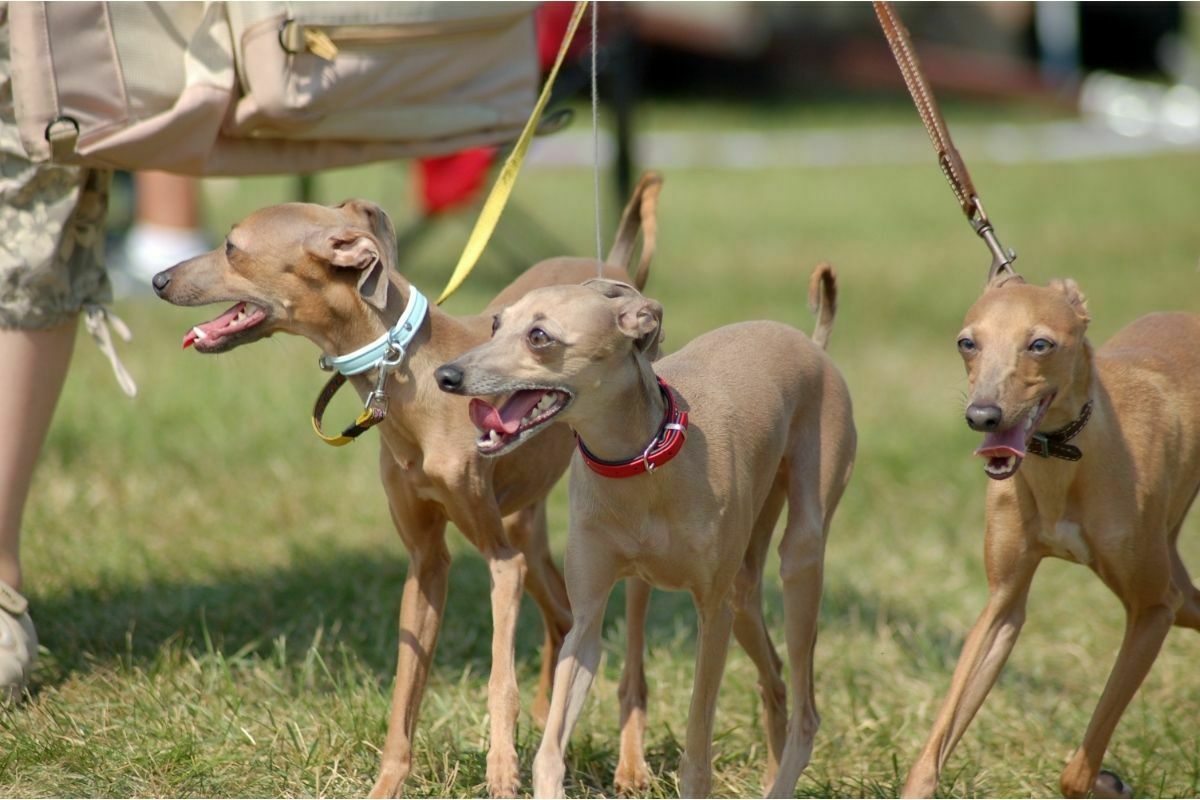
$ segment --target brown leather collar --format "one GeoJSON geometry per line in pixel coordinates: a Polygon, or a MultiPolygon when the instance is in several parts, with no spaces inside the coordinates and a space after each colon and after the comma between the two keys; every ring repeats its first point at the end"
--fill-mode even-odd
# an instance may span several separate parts
{"type": "Polygon", "coordinates": [[[1072,461],[1078,461],[1083,454],[1077,446],[1066,444],[1079,433],[1086,425],[1090,417],[1093,405],[1088,401],[1084,405],[1076,418],[1065,426],[1049,433],[1035,432],[1027,448],[1027,452],[1044,457],[1052,457],[1072,461]]]}

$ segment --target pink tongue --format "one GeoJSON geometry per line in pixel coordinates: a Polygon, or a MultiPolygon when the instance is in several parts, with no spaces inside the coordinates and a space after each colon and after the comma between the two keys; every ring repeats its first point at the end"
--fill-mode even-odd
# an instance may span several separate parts
{"type": "Polygon", "coordinates": [[[1026,438],[1023,424],[1018,423],[1005,431],[989,433],[985,437],[980,447],[974,453],[987,458],[1011,455],[1022,457],[1026,456],[1026,438]]]}
{"type": "Polygon", "coordinates": [[[516,433],[522,420],[537,404],[545,393],[541,390],[523,390],[515,393],[501,409],[497,410],[494,406],[479,398],[472,398],[469,408],[470,417],[476,427],[485,432],[492,430],[509,435],[516,433]]]}
{"type": "Polygon", "coordinates": [[[244,304],[239,302],[218,317],[210,321],[194,327],[183,338],[182,346],[185,350],[200,338],[196,334],[197,327],[207,335],[211,335],[215,332],[227,326],[235,317],[244,304]]]}

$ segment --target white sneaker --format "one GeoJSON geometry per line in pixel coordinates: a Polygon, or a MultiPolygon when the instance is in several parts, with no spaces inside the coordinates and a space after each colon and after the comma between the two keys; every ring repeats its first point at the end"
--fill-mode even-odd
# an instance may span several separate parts
{"type": "Polygon", "coordinates": [[[0,580],[0,702],[19,700],[33,667],[37,650],[37,638],[35,628],[27,611],[28,601],[6,583],[0,580]]]}

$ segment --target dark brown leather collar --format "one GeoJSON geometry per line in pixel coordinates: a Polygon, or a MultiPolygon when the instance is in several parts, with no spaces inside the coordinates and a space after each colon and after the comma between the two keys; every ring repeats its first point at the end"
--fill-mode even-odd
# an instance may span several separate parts
{"type": "Polygon", "coordinates": [[[1076,418],[1065,426],[1049,433],[1035,432],[1027,448],[1027,452],[1044,457],[1052,457],[1072,461],[1078,461],[1083,454],[1077,446],[1066,444],[1079,433],[1086,425],[1090,417],[1092,409],[1092,403],[1087,401],[1076,418]]]}

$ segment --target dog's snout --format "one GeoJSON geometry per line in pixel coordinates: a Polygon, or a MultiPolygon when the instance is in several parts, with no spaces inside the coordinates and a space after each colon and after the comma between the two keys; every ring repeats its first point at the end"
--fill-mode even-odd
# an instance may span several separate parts
{"type": "Polygon", "coordinates": [[[171,281],[171,270],[167,269],[154,275],[151,281],[153,287],[156,293],[161,297],[162,293],[171,281]]]}
{"type": "Polygon", "coordinates": [[[435,371],[435,378],[440,389],[444,391],[453,393],[461,389],[464,375],[463,370],[459,367],[453,364],[444,364],[435,371]]]}
{"type": "Polygon", "coordinates": [[[966,419],[969,426],[974,430],[983,432],[995,430],[999,425],[1003,416],[1002,410],[999,406],[991,404],[973,404],[966,408],[966,419]]]}

